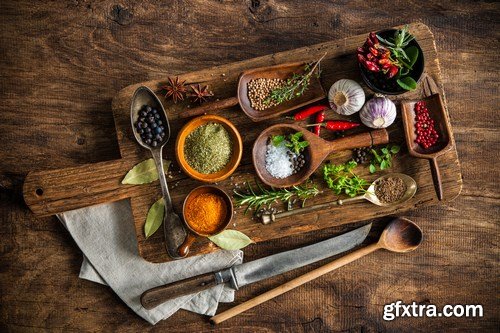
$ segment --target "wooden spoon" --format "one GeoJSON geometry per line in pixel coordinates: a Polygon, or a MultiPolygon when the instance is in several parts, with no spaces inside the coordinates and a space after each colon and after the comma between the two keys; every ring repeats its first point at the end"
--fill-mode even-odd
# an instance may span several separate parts
{"type": "Polygon", "coordinates": [[[426,104],[439,136],[438,141],[431,147],[425,149],[415,142],[416,138],[416,134],[415,125],[416,125],[414,108],[417,101],[407,101],[402,103],[402,117],[405,133],[406,141],[409,153],[413,156],[419,158],[424,158],[430,160],[432,176],[439,201],[443,199],[443,193],[441,177],[437,160],[438,157],[444,154],[453,147],[453,142],[451,139],[451,132],[449,122],[446,115],[443,101],[439,93],[439,89],[434,81],[430,76],[426,76],[423,81],[423,87],[425,98],[422,99],[426,104]]]}
{"type": "Polygon", "coordinates": [[[360,258],[377,250],[382,249],[400,253],[414,250],[421,244],[423,237],[421,229],[413,222],[405,218],[396,218],[389,223],[383,231],[378,242],[357,250],[336,260],[302,275],[288,282],[262,294],[252,299],[234,307],[211,318],[210,322],[214,324],[218,324],[236,315],[254,307],[264,302],[289,291],[360,258]]]}
{"type": "Polygon", "coordinates": [[[297,125],[291,124],[278,124],[265,129],[256,140],[253,147],[253,163],[257,174],[262,181],[267,185],[280,188],[293,186],[303,183],[320,165],[326,158],[331,153],[355,148],[388,143],[389,139],[387,131],[382,129],[361,133],[331,141],[327,141],[297,125]],[[266,156],[267,146],[269,138],[275,135],[286,135],[295,133],[298,132],[303,132],[303,139],[310,143],[303,152],[306,162],[305,166],[298,172],[288,177],[280,179],[274,177],[266,170],[266,156]]]}
{"type": "Polygon", "coordinates": [[[197,116],[205,113],[228,108],[239,105],[243,111],[252,121],[256,122],[277,117],[284,113],[286,113],[325,98],[326,94],[317,75],[313,74],[307,89],[303,94],[297,97],[273,107],[263,110],[256,110],[252,108],[251,103],[248,97],[248,84],[251,80],[259,78],[276,78],[285,80],[290,77],[295,73],[304,73],[305,62],[299,62],[297,63],[288,63],[272,66],[252,69],[242,72],[239,78],[237,92],[237,96],[212,102],[190,109],[184,110],[178,115],[183,118],[197,116]]]}

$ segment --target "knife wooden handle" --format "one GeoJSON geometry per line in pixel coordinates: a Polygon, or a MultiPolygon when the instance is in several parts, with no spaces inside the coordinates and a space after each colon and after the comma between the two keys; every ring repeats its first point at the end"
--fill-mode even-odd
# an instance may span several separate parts
{"type": "Polygon", "coordinates": [[[24,200],[33,213],[38,216],[48,216],[71,210],[98,204],[115,201],[131,197],[136,186],[122,185],[121,181],[134,162],[121,159],[54,170],[38,171],[32,171],[26,176],[23,187],[24,200]]]}
{"type": "Polygon", "coordinates": [[[149,310],[171,299],[199,292],[213,287],[217,285],[214,273],[205,273],[207,274],[200,275],[180,281],[157,287],[147,290],[141,296],[141,303],[143,307],[149,310]]]}

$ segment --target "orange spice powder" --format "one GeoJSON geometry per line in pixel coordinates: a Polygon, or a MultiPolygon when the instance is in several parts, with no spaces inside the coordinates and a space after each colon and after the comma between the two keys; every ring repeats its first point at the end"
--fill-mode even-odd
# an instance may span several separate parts
{"type": "Polygon", "coordinates": [[[185,211],[185,220],[194,231],[204,235],[209,235],[213,234],[221,229],[225,220],[227,212],[227,207],[225,201],[218,195],[211,193],[204,193],[188,200],[185,211]]]}

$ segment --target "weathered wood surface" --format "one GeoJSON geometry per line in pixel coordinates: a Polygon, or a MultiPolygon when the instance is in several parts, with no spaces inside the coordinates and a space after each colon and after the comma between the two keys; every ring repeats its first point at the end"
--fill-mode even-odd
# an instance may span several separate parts
{"type": "MultiPolygon", "coordinates": [[[[39,3],[24,1],[4,1],[0,3],[1,48],[0,165],[0,331],[135,331],[157,330],[173,332],[209,331],[213,329],[204,317],[181,311],[168,320],[152,327],[136,316],[108,288],[77,278],[82,255],[63,227],[53,218],[35,219],[23,203],[20,187],[27,172],[33,169],[59,168],[120,158],[111,110],[111,100],[117,91],[131,83],[159,79],[170,73],[181,73],[359,34],[369,30],[419,20],[428,25],[434,33],[448,105],[464,181],[461,196],[445,206],[424,207],[407,214],[424,229],[424,243],[415,253],[400,255],[381,252],[365,258],[256,308],[221,325],[221,331],[423,331],[496,331],[499,325],[498,292],[498,217],[499,211],[498,180],[498,90],[499,58],[497,54],[499,5],[493,2],[395,2],[388,8],[377,8],[380,2],[353,1],[348,3],[261,1],[223,3],[203,1],[157,3],[140,1],[114,3],[86,1],[39,3]],[[388,323],[382,320],[383,304],[399,300],[438,304],[482,304],[486,312],[484,318],[400,318],[388,323]]],[[[263,243],[245,250],[246,261],[327,238],[353,226],[348,225],[263,243]]],[[[305,272],[301,269],[245,288],[238,292],[235,304],[239,303],[305,272]]],[[[383,226],[383,220],[376,224],[371,241],[383,226]]],[[[221,310],[232,306],[224,303],[221,310]]]]}

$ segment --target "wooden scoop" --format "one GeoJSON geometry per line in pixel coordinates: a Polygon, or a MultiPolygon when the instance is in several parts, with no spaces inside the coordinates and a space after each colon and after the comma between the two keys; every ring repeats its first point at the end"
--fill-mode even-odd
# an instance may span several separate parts
{"type": "Polygon", "coordinates": [[[291,280],[288,282],[234,307],[211,318],[210,322],[214,324],[218,324],[243,312],[302,285],[373,252],[380,249],[385,249],[394,252],[408,252],[416,249],[422,241],[423,237],[421,229],[416,224],[409,220],[404,218],[396,218],[387,225],[379,238],[378,242],[357,250],[349,254],[291,280]]]}
{"type": "Polygon", "coordinates": [[[237,96],[209,103],[190,109],[183,110],[180,116],[184,118],[196,116],[209,112],[228,108],[239,105],[244,112],[251,120],[256,122],[277,117],[284,113],[286,113],[325,98],[325,93],[319,79],[315,73],[311,76],[310,83],[307,89],[302,95],[273,107],[260,111],[252,108],[248,95],[248,84],[251,80],[259,78],[276,78],[285,80],[290,77],[295,73],[303,73],[304,69],[305,63],[301,62],[299,63],[290,63],[267,67],[253,69],[242,72],[239,78],[237,92],[237,96]]]}
{"type": "Polygon", "coordinates": [[[304,182],[320,165],[326,158],[331,153],[355,148],[388,143],[389,139],[387,131],[383,129],[357,134],[331,141],[327,141],[321,138],[301,127],[293,124],[278,124],[265,129],[256,140],[253,147],[253,163],[257,174],[262,181],[267,185],[280,188],[298,185],[304,182]],[[298,132],[303,132],[303,140],[309,141],[309,145],[303,152],[306,163],[300,171],[288,177],[280,179],[274,177],[266,170],[266,154],[269,138],[275,135],[286,135],[295,133],[298,132]]]}
{"type": "Polygon", "coordinates": [[[415,125],[416,125],[414,108],[417,100],[402,102],[402,117],[407,146],[410,154],[415,157],[428,159],[430,160],[432,176],[439,201],[443,199],[443,194],[441,177],[437,160],[439,156],[444,154],[453,147],[453,142],[451,139],[451,132],[449,122],[446,115],[443,101],[439,93],[439,89],[434,81],[430,76],[426,76],[423,80],[423,87],[425,98],[422,99],[426,104],[439,136],[438,141],[431,147],[425,149],[415,142],[416,138],[416,134],[415,125]]]}

